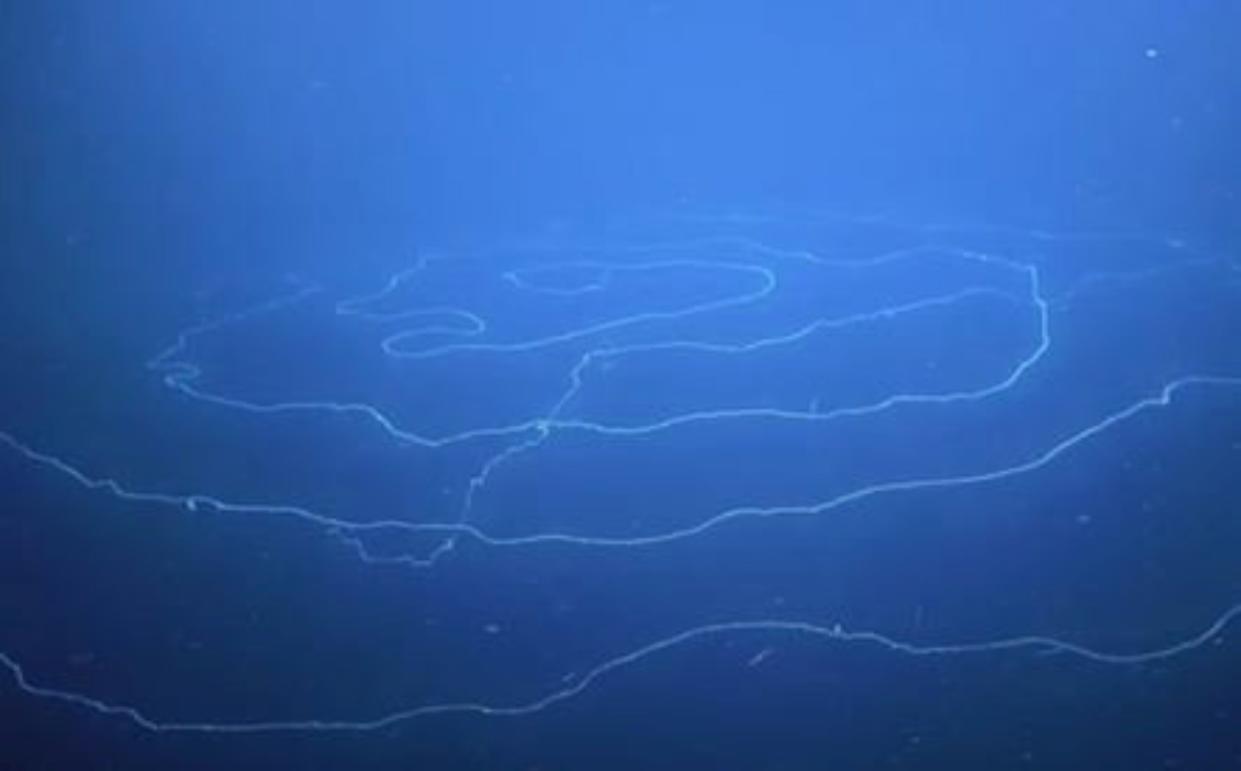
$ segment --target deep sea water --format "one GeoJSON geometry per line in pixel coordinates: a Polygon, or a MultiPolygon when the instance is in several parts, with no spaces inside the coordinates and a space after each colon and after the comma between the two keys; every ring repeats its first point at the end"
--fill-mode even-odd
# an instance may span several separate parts
{"type": "Polygon", "coordinates": [[[208,768],[231,756],[289,752],[301,768],[330,756],[449,758],[448,767],[728,767],[808,767],[808,757],[891,766],[965,757],[1000,767],[1059,763],[1086,750],[1108,763],[1154,757],[1191,764],[1235,750],[1238,590],[1235,468],[1241,363],[1235,344],[1241,272],[1234,260],[1180,239],[1137,233],[1062,233],[786,212],[655,217],[589,239],[560,236],[496,244],[469,254],[424,254],[352,288],[295,276],[209,298],[214,313],[176,331],[111,398],[110,420],[65,413],[48,426],[3,435],[13,498],[5,604],[23,622],[8,631],[3,662],[20,686],[5,696],[31,742],[68,729],[124,753],[196,757],[208,768]],[[1097,732],[1101,720],[1133,733],[1127,746],[1097,732]]]}
{"type": "Polygon", "coordinates": [[[328,769],[575,771],[906,769],[1200,771],[1241,768],[1241,347],[1241,65],[1235,48],[1241,5],[1225,2],[734,0],[583,1],[43,0],[0,10],[0,771],[328,769]]]}

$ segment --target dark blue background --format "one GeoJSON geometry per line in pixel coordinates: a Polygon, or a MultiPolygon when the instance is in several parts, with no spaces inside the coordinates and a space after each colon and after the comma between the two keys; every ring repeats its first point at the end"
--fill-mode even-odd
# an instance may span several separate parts
{"type": "MultiPolygon", "coordinates": [[[[1003,222],[1047,230],[1138,230],[1237,253],[1241,66],[1234,48],[1241,7],[1229,2],[550,2],[49,2],[0,4],[0,294],[1,428],[98,472],[161,489],[191,478],[192,458],[255,455],[249,420],[171,396],[142,364],[188,324],[270,294],[290,270],[356,292],[372,290],[418,250],[466,251],[532,233],[594,238],[674,212],[831,210],[917,222],[1003,222]]],[[[277,519],[250,525],[115,503],[7,454],[0,458],[0,643],[39,679],[180,718],[261,719],[272,714],[353,717],[464,694],[518,702],[562,674],[699,622],[781,614],[880,629],[933,643],[1044,631],[1119,649],[1158,647],[1197,631],[1239,596],[1235,391],[1212,391],[1118,433],[1074,463],[992,492],[894,502],[835,530],[818,525],[750,526],[635,555],[552,549],[516,554],[469,550],[426,576],[360,566],[322,535],[277,519]],[[503,621],[506,646],[472,670],[478,651],[404,623],[431,608],[463,627],[503,621]],[[424,654],[446,663],[440,674],[409,663],[424,654]],[[1095,518],[1087,536],[1074,518],[1084,509],[1095,518]]],[[[1233,641],[1156,667],[1114,669],[1021,654],[917,661],[871,649],[754,636],[676,649],[535,718],[440,718],[367,735],[161,736],[0,686],[0,768],[430,768],[434,769],[1229,768],[1241,765],[1241,658],[1233,641]],[[769,644],[779,650],[762,668],[739,666],[769,644]]],[[[1145,394],[1175,373],[1235,362],[1236,296],[1219,293],[1218,274],[1194,274],[1063,315],[1064,329],[1085,330],[1021,397],[995,442],[1012,452],[1145,394]]],[[[1022,244],[1014,248],[1068,283],[1088,269],[1143,267],[1166,258],[1022,244]]],[[[294,472],[274,491],[223,460],[203,472],[235,491],[278,497],[306,481],[294,472]]],[[[324,434],[294,426],[262,445],[316,464],[324,434]]],[[[335,427],[358,466],[386,451],[380,438],[335,427]]],[[[276,385],[326,383],[344,359],[285,370],[276,385]]],[[[211,355],[226,389],[243,366],[226,336],[211,355]]],[[[675,479],[645,492],[674,511],[691,501],[675,479]]],[[[888,235],[864,230],[855,251],[870,255],[890,245],[888,235]]],[[[770,484],[782,468],[761,457],[744,467],[770,484]]],[[[323,324],[315,306],[283,323],[323,324]]]]}

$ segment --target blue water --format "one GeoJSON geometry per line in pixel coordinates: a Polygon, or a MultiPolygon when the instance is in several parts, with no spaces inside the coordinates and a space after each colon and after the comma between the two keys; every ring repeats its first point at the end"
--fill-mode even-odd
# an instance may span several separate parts
{"type": "Polygon", "coordinates": [[[1241,11],[1231,4],[745,2],[575,3],[74,3],[2,8],[3,102],[0,474],[0,770],[57,769],[1221,769],[1241,767],[1241,488],[1241,237],[1238,198],[1241,62],[1231,50],[1241,11]]]}

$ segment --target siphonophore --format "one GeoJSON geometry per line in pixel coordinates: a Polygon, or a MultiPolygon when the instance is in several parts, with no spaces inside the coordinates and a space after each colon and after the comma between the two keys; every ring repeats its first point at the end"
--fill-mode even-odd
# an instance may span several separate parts
{"type": "Polygon", "coordinates": [[[53,515],[23,527],[96,540],[38,564],[37,571],[77,571],[60,586],[124,617],[125,635],[53,596],[14,597],[0,662],[29,699],[62,703],[66,723],[96,712],[156,733],[369,732],[445,713],[524,720],[595,694],[582,710],[666,659],[708,658],[723,679],[760,675],[786,658],[827,660],[862,647],[895,661],[1001,656],[1056,667],[1174,666],[1222,647],[1241,610],[1236,568],[1223,547],[1203,550],[1184,576],[1165,566],[1238,531],[1211,503],[1229,490],[1223,466],[1241,444],[1241,352],[1229,343],[1241,312],[1237,261],[1183,239],[1143,233],[1061,233],[972,225],[920,225],[825,215],[713,216],[646,221],[601,236],[530,239],[463,254],[423,256],[387,275],[288,279],[264,301],[189,323],[146,363],[151,388],[115,397],[147,420],[111,437],[17,428],[2,433],[8,471],[53,515]],[[90,667],[65,664],[89,649],[90,667]]]}

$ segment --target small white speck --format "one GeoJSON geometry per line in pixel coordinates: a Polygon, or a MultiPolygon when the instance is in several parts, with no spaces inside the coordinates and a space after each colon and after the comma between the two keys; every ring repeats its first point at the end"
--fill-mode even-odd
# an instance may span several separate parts
{"type": "Polygon", "coordinates": [[[775,649],[768,647],[761,650],[749,659],[746,666],[755,667],[759,665],[772,655],[775,649]]]}
{"type": "Polygon", "coordinates": [[[1144,54],[1147,59],[1155,59],[1159,57],[1160,53],[1158,49],[1151,47],[1145,49],[1144,54]]]}

